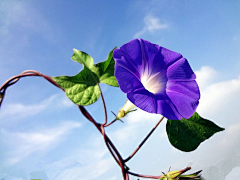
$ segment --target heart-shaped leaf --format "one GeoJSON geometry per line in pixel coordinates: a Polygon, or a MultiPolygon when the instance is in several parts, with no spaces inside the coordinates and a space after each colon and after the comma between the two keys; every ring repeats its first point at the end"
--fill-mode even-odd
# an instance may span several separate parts
{"type": "Polygon", "coordinates": [[[52,77],[54,81],[55,81],[65,90],[66,94],[75,104],[84,106],[89,105],[97,101],[100,95],[99,83],[105,83],[111,86],[119,87],[114,74],[114,68],[115,62],[112,56],[114,48],[109,54],[107,60],[99,63],[95,65],[93,63],[93,58],[86,53],[78,50],[74,49],[74,53],[72,57],[73,60],[82,64],[84,68],[81,72],[74,76],[66,76],[52,77]]]}
{"type": "Polygon", "coordinates": [[[167,122],[166,129],[170,143],[176,148],[182,151],[189,152],[194,150],[204,141],[209,138],[214,134],[220,131],[222,131],[225,129],[218,126],[214,123],[201,117],[195,112],[192,117],[188,119],[176,120],[168,120],[167,122]]]}

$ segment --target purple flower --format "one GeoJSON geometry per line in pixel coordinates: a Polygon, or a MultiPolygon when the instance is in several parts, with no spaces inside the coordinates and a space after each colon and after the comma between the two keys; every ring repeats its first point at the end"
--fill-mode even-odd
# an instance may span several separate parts
{"type": "Polygon", "coordinates": [[[119,84],[121,90],[125,93],[127,93],[127,98],[135,105],[141,109],[150,113],[154,113],[161,114],[169,119],[179,120],[183,118],[189,119],[195,111],[199,103],[200,94],[198,86],[195,80],[196,77],[187,60],[180,54],[142,39],[135,39],[125,44],[119,49],[115,49],[113,53],[113,57],[116,63],[115,66],[115,76],[119,84]]]}

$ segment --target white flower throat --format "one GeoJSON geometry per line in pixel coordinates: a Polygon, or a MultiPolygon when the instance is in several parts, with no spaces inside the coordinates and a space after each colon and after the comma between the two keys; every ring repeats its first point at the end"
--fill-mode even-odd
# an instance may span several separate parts
{"type": "Polygon", "coordinates": [[[144,72],[142,74],[141,78],[141,82],[145,88],[145,89],[154,94],[156,94],[162,91],[165,85],[165,83],[162,76],[162,73],[160,72],[154,74],[148,73],[148,70],[144,70],[144,72]]]}

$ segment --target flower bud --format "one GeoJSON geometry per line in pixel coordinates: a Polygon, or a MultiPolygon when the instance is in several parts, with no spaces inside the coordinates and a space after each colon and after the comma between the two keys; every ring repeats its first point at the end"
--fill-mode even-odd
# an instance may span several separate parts
{"type": "Polygon", "coordinates": [[[202,179],[200,175],[198,174],[202,171],[198,171],[192,174],[188,175],[181,175],[192,168],[191,167],[187,167],[187,168],[180,170],[174,171],[170,171],[166,174],[163,175],[159,178],[162,180],[182,180],[186,179],[195,180],[197,179],[200,180],[202,179]]]}
{"type": "Polygon", "coordinates": [[[132,109],[136,107],[135,105],[128,100],[127,100],[123,107],[120,109],[118,114],[117,118],[121,118],[126,116],[126,114],[129,114],[127,113],[134,111],[132,109]]]}

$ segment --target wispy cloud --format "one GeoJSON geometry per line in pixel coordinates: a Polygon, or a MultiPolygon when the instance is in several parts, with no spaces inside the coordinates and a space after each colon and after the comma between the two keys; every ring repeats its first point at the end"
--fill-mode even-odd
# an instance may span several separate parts
{"type": "Polygon", "coordinates": [[[158,114],[152,114],[144,111],[140,109],[139,109],[135,112],[129,113],[123,120],[125,122],[122,127],[115,131],[110,134],[114,139],[122,145],[130,144],[129,143],[129,137],[131,137],[131,141],[136,141],[134,140],[139,139],[139,134],[142,139],[144,134],[144,130],[146,134],[149,130],[150,131],[151,126],[153,127],[154,125],[162,116],[158,114]],[[149,127],[149,129],[145,128],[148,127],[149,127]]]}
{"type": "Polygon", "coordinates": [[[201,144],[198,149],[190,153],[182,154],[182,152],[177,151],[172,152],[172,159],[169,160],[169,162],[173,168],[180,168],[186,166],[187,164],[193,167],[193,169],[198,170],[202,169],[203,170],[202,174],[205,179],[211,179],[216,180],[223,179],[221,180],[227,179],[231,176],[235,176],[231,179],[238,179],[236,175],[240,173],[234,173],[233,175],[232,169],[239,167],[240,159],[240,155],[239,150],[240,146],[239,142],[240,134],[240,124],[236,123],[231,125],[224,131],[215,135],[208,140],[201,144]]]}
{"type": "MultiPolygon", "coordinates": [[[[220,126],[226,128],[226,130],[218,133],[206,141],[195,151],[191,153],[186,153],[184,154],[172,147],[171,151],[167,151],[168,163],[174,168],[181,168],[187,165],[193,166],[194,170],[203,169],[203,174],[206,179],[223,179],[227,176],[233,176],[234,172],[230,172],[234,168],[239,168],[240,156],[239,150],[240,146],[239,142],[240,136],[240,126],[239,121],[240,114],[239,109],[240,93],[240,77],[224,81],[217,82],[219,73],[215,69],[206,66],[201,68],[199,71],[196,71],[197,76],[197,80],[201,90],[201,99],[200,104],[197,110],[201,116],[211,120],[220,126]]],[[[157,120],[157,117],[147,114],[150,116],[144,116],[144,113],[139,112],[130,114],[131,118],[129,118],[126,127],[122,128],[110,135],[117,139],[124,145],[128,144],[133,139],[134,142],[138,141],[136,137],[140,136],[144,133],[138,132],[142,129],[145,129],[149,122],[148,121],[153,119],[157,120]],[[138,113],[142,115],[140,117],[136,117],[138,113]]],[[[172,146],[168,142],[168,149],[172,146]]],[[[165,138],[160,141],[167,141],[165,138]]],[[[160,150],[164,152],[164,147],[160,150]]],[[[167,146],[163,142],[162,145],[167,146]]],[[[158,148],[157,144],[154,148],[158,148]]],[[[165,132],[163,132],[165,137],[166,138],[165,132]]],[[[235,174],[234,177],[238,177],[235,174]]]]}
{"type": "MultiPolygon", "coordinates": [[[[86,144],[81,146],[81,148],[75,150],[67,157],[58,161],[54,162],[50,164],[46,167],[46,173],[50,179],[54,179],[63,180],[68,179],[75,180],[82,179],[86,180],[101,179],[107,179],[106,176],[113,169],[111,168],[116,168],[118,171],[118,168],[115,163],[113,158],[109,154],[105,146],[102,141],[102,137],[96,134],[91,136],[89,140],[86,144]]],[[[115,177],[116,175],[114,172],[113,174],[115,177]]]]}
{"type": "Polygon", "coordinates": [[[135,34],[134,33],[134,38],[137,38],[145,34],[146,33],[152,33],[156,31],[161,29],[165,29],[169,27],[169,25],[165,23],[160,22],[160,19],[151,15],[148,15],[144,17],[144,25],[143,29],[135,34]]]}
{"type": "Polygon", "coordinates": [[[17,119],[24,118],[30,116],[32,116],[42,112],[48,109],[58,109],[58,110],[72,106],[73,104],[67,97],[62,94],[55,94],[48,98],[43,100],[42,102],[30,105],[26,105],[19,103],[17,103],[7,104],[2,107],[0,114],[0,119],[9,118],[7,119],[14,118],[12,119],[17,118],[17,119]]]}
{"type": "MultiPolygon", "coordinates": [[[[218,72],[214,69],[210,67],[203,67],[198,71],[196,71],[197,79],[201,92],[201,97],[199,106],[197,110],[201,116],[211,120],[220,126],[225,128],[225,131],[218,133],[209,139],[199,146],[197,150],[191,153],[183,155],[178,159],[173,158],[172,166],[184,166],[190,159],[193,163],[194,169],[203,169],[203,177],[207,179],[230,179],[233,175],[232,179],[236,179],[237,175],[231,170],[239,167],[240,159],[240,155],[239,150],[240,146],[239,142],[240,136],[240,125],[239,120],[240,114],[239,109],[240,93],[240,75],[238,78],[232,79],[225,81],[215,82],[220,72],[218,72]]],[[[176,158],[179,154],[179,151],[176,150],[171,152],[176,154],[176,158]]]]}
{"type": "MultiPolygon", "coordinates": [[[[217,136],[215,136],[213,140],[213,137],[209,143],[204,146],[203,147],[199,152],[199,157],[203,157],[200,161],[199,159],[194,162],[201,168],[203,168],[203,174],[206,179],[223,179],[230,174],[232,169],[239,166],[240,160],[240,154],[238,150],[239,150],[240,146],[239,142],[240,136],[240,123],[235,123],[237,124],[233,124],[226,128],[227,129],[217,136]],[[206,149],[212,149],[207,155],[206,154],[206,149]]],[[[234,178],[232,179],[236,179],[238,178],[234,178]]]]}
{"type": "Polygon", "coordinates": [[[99,177],[111,169],[114,164],[114,160],[113,162],[112,158],[105,158],[107,159],[96,160],[96,162],[85,166],[77,166],[63,170],[55,179],[62,180],[68,179],[75,180],[81,179],[88,180],[98,179],[99,177]],[[90,177],[88,173],[85,172],[91,172],[91,176],[90,177]]]}
{"type": "Polygon", "coordinates": [[[217,73],[215,70],[209,67],[203,67],[198,71],[196,72],[197,76],[197,80],[199,83],[201,94],[200,104],[197,110],[199,112],[203,114],[209,115],[211,114],[218,113],[222,110],[226,109],[228,104],[229,105],[234,103],[232,102],[236,102],[236,98],[239,98],[240,84],[240,75],[238,78],[220,82],[212,83],[212,84],[208,82],[212,81],[210,77],[214,77],[217,73]]]}
{"type": "Polygon", "coordinates": [[[217,76],[218,74],[216,70],[208,66],[204,66],[200,68],[201,69],[195,72],[195,73],[197,77],[197,81],[199,86],[200,86],[201,89],[204,89],[208,87],[217,76]]]}
{"type": "Polygon", "coordinates": [[[81,124],[77,122],[69,121],[68,122],[64,122],[57,126],[57,127],[39,130],[38,132],[13,132],[1,129],[0,134],[1,132],[1,137],[7,142],[10,147],[14,147],[14,149],[10,150],[4,154],[5,163],[9,165],[12,165],[20,161],[28,156],[33,153],[39,151],[43,152],[48,150],[51,148],[56,147],[54,146],[62,140],[63,140],[65,135],[75,128],[77,128],[81,126],[81,124]]]}
{"type": "MultiPolygon", "coordinates": [[[[160,135],[156,133],[150,138],[157,141],[150,140],[147,144],[146,147],[150,146],[151,150],[147,157],[143,157],[144,161],[149,158],[158,157],[158,153],[154,154],[156,152],[166,153],[167,161],[171,166],[181,168],[185,166],[189,161],[194,162],[191,166],[196,170],[203,169],[204,176],[208,179],[217,179],[219,174],[223,180],[231,172],[232,168],[237,168],[240,161],[240,155],[238,151],[239,147],[240,129],[239,118],[240,114],[239,110],[239,104],[235,104],[240,101],[239,90],[240,78],[232,79],[228,80],[228,81],[216,82],[219,72],[210,67],[203,67],[197,72],[198,82],[201,89],[202,97],[198,111],[200,115],[205,114],[208,119],[207,114],[211,114],[212,109],[221,116],[227,112],[221,110],[228,108],[235,110],[236,122],[230,121],[228,125],[223,126],[222,122],[228,122],[228,120],[221,118],[217,118],[211,119],[216,123],[226,128],[226,130],[213,136],[213,137],[206,141],[195,151],[191,153],[184,153],[177,151],[169,151],[170,146],[166,136],[164,124],[159,127],[161,129],[160,133],[165,135],[160,135]],[[218,103],[223,99],[225,103],[218,103]],[[213,102],[209,103],[209,97],[213,102]],[[159,136],[163,138],[159,141],[159,136]],[[216,103],[217,108],[214,107],[216,103]],[[213,94],[214,91],[217,95],[213,94]],[[234,98],[234,101],[230,99],[234,98]],[[230,100],[225,100],[229,98],[230,100]]],[[[80,163],[73,161],[68,161],[69,159],[65,159],[48,166],[48,170],[46,173],[50,179],[95,179],[99,179],[114,171],[116,165],[113,159],[109,157],[106,150],[103,146],[101,137],[97,137],[93,136],[94,141],[88,141],[93,145],[88,149],[75,150],[79,153],[70,159],[79,161],[80,163]],[[82,161],[83,157],[87,157],[85,161],[82,161]]],[[[108,133],[123,155],[131,153],[149,130],[154,126],[156,121],[161,117],[160,115],[150,114],[139,110],[136,112],[131,113],[124,119],[125,123],[117,130],[111,131],[108,133]]],[[[46,150],[51,141],[57,142],[64,136],[58,135],[57,141],[54,136],[49,136],[48,142],[46,139],[47,132],[41,131],[40,135],[34,134],[33,138],[40,143],[46,144],[46,150]]],[[[25,140],[25,148],[20,149],[21,151],[28,150],[27,145],[32,141],[30,137],[29,141],[25,140]]],[[[22,139],[26,139],[27,135],[23,136],[19,134],[15,134],[14,138],[17,136],[22,139]]],[[[11,157],[13,162],[18,160],[17,158],[11,157]]],[[[157,167],[155,173],[159,173],[159,167],[157,167]]],[[[165,161],[164,156],[158,161],[165,161]]],[[[229,118],[233,117],[233,114],[229,114],[229,118]]],[[[143,152],[145,149],[144,147],[139,153],[143,152]]],[[[120,173],[116,175],[119,177],[120,173]]]]}
{"type": "Polygon", "coordinates": [[[225,180],[229,180],[238,179],[240,176],[240,166],[236,166],[238,167],[233,168],[229,174],[225,177],[225,180]]]}

